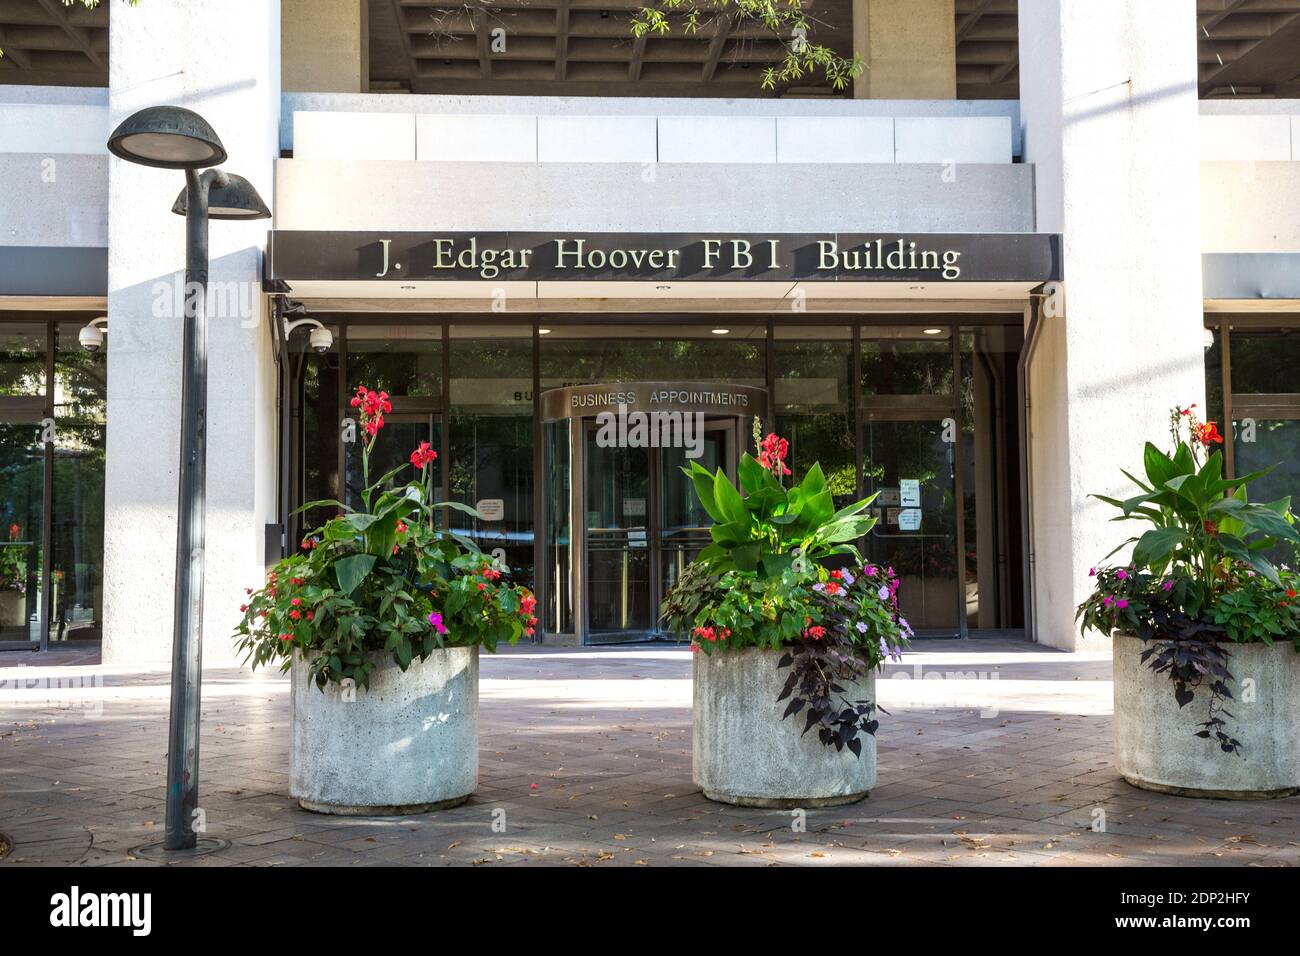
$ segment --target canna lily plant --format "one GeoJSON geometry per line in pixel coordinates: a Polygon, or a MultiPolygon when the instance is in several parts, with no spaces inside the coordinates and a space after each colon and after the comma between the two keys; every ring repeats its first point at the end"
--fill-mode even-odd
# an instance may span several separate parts
{"type": "Polygon", "coordinates": [[[350,402],[359,414],[366,437],[362,449],[363,485],[358,509],[335,500],[311,501],[297,511],[325,506],[337,509],[338,514],[303,539],[300,552],[278,562],[262,588],[249,590],[235,641],[255,668],[277,659],[286,671],[297,652],[309,663],[311,675],[319,687],[350,679],[365,688],[375,667],[375,652],[386,654],[402,669],[444,647],[480,644],[489,649],[534,633],[536,600],[526,588],[508,582],[508,569],[499,561],[482,553],[472,541],[435,525],[437,509],[452,508],[477,516],[475,510],[458,502],[433,502],[431,464],[438,456],[426,441],[412,451],[409,461],[371,482],[370,456],[391,406],[387,395],[361,386],[350,402]],[[416,469],[415,479],[400,487],[393,480],[408,467],[416,469]]]}
{"type": "Polygon", "coordinates": [[[786,489],[788,442],[771,433],[760,443],[758,459],[744,454],[738,467],[739,489],[721,469],[712,474],[695,462],[682,470],[692,481],[702,506],[713,520],[712,543],[696,558],[666,595],[660,614],[669,628],[691,636],[693,650],[707,655],[755,647],[781,651],[776,667],[790,670],[778,701],[788,701],[783,717],[803,716],[803,734],[816,728],[821,743],[861,756],[861,733],[876,733],[875,701],[850,698],[846,689],[890,659],[898,660],[912,632],[898,607],[898,579],[892,568],[863,561],[853,542],[869,533],[876,520],[866,512],[875,495],[836,511],[820,465],[815,463],[801,482],[786,489]]]}
{"type": "Polygon", "coordinates": [[[1295,572],[1275,565],[1269,556],[1279,545],[1300,543],[1288,498],[1266,503],[1250,502],[1246,487],[1268,473],[1271,468],[1234,478],[1223,477],[1222,436],[1213,422],[1200,422],[1193,407],[1173,409],[1169,421],[1175,450],[1167,454],[1148,441],[1144,451],[1145,480],[1124,472],[1139,490],[1127,500],[1095,495],[1120,511],[1112,521],[1146,523],[1148,529],[1123,541],[1109,556],[1132,545],[1131,559],[1126,565],[1094,567],[1095,590],[1079,607],[1077,616],[1083,630],[1135,633],[1146,645],[1142,659],[1154,670],[1170,677],[1180,707],[1193,701],[1198,686],[1210,688],[1210,712],[1197,735],[1216,740],[1225,752],[1238,752],[1242,743],[1227,733],[1225,702],[1232,698],[1229,647],[1234,643],[1293,641],[1300,652],[1300,605],[1295,572]]]}

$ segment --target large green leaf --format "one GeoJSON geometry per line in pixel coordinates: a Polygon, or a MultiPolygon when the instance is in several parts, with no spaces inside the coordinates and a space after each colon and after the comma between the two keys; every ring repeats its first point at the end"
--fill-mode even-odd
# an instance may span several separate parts
{"type": "Polygon", "coordinates": [[[1133,550],[1133,560],[1139,567],[1160,567],[1167,563],[1171,554],[1179,547],[1189,541],[1190,536],[1184,529],[1176,528],[1155,528],[1144,533],[1139,539],[1133,550]]]}
{"type": "Polygon", "coordinates": [[[1189,472],[1150,442],[1146,442],[1144,450],[1144,469],[1153,486],[1159,487],[1164,485],[1177,476],[1189,472]]]}
{"type": "Polygon", "coordinates": [[[728,520],[717,504],[714,492],[714,475],[695,461],[691,461],[689,468],[682,468],[683,472],[690,478],[694,486],[701,505],[713,521],[718,522],[728,520]]]}
{"type": "Polygon", "coordinates": [[[739,492],[727,477],[724,471],[720,467],[714,476],[713,487],[714,497],[724,521],[737,523],[749,521],[749,513],[744,500],[739,492]]]}
{"type": "Polygon", "coordinates": [[[341,592],[349,596],[366,577],[374,566],[376,558],[371,554],[360,554],[347,557],[340,560],[334,566],[335,574],[341,592]]]}

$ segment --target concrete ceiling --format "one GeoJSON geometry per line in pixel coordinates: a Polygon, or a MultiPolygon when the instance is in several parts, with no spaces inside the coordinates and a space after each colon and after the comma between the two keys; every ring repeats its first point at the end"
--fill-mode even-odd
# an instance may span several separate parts
{"type": "MultiPolygon", "coordinates": [[[[460,4],[422,0],[368,0],[372,89],[452,93],[685,96],[771,96],[760,88],[762,68],[781,59],[783,47],[760,27],[736,23],[724,16],[704,16],[698,33],[632,38],[627,21],[642,0],[469,0],[460,4]],[[505,30],[506,51],[492,53],[493,30],[505,30]]],[[[1241,96],[1300,97],[1300,0],[1197,0],[1197,32],[1202,97],[1241,96]]],[[[0,0],[0,84],[103,86],[107,83],[109,3],[91,9],[59,0],[0,0]]],[[[1018,97],[1017,0],[956,0],[957,94],[962,100],[1018,97]]],[[[812,38],[847,56],[851,48],[851,0],[810,0],[804,5],[814,28],[812,38]]],[[[836,96],[825,82],[813,76],[776,93],[783,96],[836,96]]]]}

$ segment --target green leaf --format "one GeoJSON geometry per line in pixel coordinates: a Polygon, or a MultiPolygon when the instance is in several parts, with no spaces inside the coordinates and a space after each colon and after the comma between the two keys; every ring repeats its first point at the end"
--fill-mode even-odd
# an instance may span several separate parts
{"type": "Polygon", "coordinates": [[[365,578],[369,574],[375,563],[376,557],[370,554],[360,554],[347,557],[340,560],[334,566],[335,574],[341,592],[346,595],[350,595],[365,578]]]}
{"type": "Polygon", "coordinates": [[[1139,539],[1133,550],[1133,561],[1140,567],[1161,567],[1167,562],[1171,554],[1180,546],[1186,543],[1190,538],[1187,532],[1180,528],[1155,528],[1144,533],[1139,539]]]}
{"type": "Polygon", "coordinates": [[[725,521],[736,523],[749,523],[749,512],[743,498],[727,477],[723,469],[718,469],[713,479],[713,491],[717,506],[725,521]]]}
{"type": "Polygon", "coordinates": [[[714,476],[695,461],[691,461],[689,468],[682,468],[683,472],[690,478],[694,485],[700,504],[713,521],[718,522],[727,520],[717,504],[714,492],[714,476]]]}
{"type": "Polygon", "coordinates": [[[1144,450],[1144,469],[1153,486],[1160,487],[1179,475],[1188,473],[1189,469],[1185,469],[1150,442],[1146,442],[1144,450]]]}

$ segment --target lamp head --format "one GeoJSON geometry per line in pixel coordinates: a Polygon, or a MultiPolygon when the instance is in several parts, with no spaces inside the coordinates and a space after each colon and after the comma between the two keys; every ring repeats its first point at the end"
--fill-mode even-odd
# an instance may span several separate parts
{"type": "MultiPolygon", "coordinates": [[[[215,182],[209,187],[208,200],[208,215],[210,219],[223,220],[249,220],[270,218],[271,214],[255,188],[243,177],[232,174],[224,174],[224,182],[215,182]]],[[[187,213],[187,189],[182,189],[171,210],[176,214],[183,216],[187,213]]]]}
{"type": "Polygon", "coordinates": [[[198,169],[219,165],[227,159],[227,153],[218,136],[206,120],[192,111],[176,106],[154,106],[135,112],[119,125],[108,140],[108,148],[114,155],[133,163],[157,168],[180,169],[198,169]]]}

